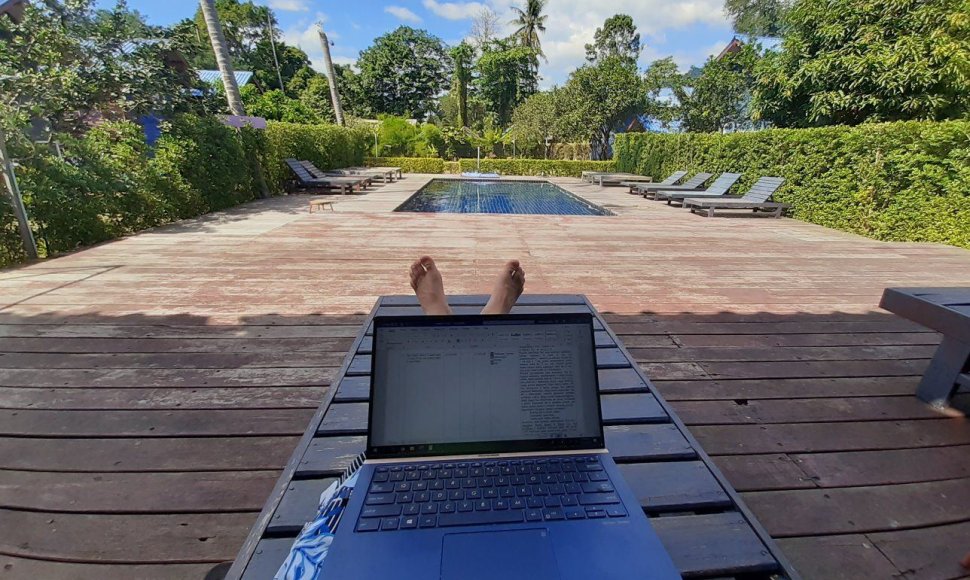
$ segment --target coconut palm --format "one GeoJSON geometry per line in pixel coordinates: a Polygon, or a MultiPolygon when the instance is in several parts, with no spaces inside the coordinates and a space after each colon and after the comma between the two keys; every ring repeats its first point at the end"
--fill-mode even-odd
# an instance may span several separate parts
{"type": "Polygon", "coordinates": [[[537,57],[541,56],[545,60],[538,34],[545,31],[545,21],[547,17],[543,12],[547,0],[526,0],[525,10],[518,7],[512,7],[516,17],[510,22],[518,27],[514,34],[522,46],[532,49],[537,57]]]}
{"type": "Polygon", "coordinates": [[[211,42],[218,68],[220,70],[228,102],[229,108],[233,115],[244,116],[245,112],[239,90],[235,78],[220,20],[213,0],[200,0],[201,7],[211,42]]]}

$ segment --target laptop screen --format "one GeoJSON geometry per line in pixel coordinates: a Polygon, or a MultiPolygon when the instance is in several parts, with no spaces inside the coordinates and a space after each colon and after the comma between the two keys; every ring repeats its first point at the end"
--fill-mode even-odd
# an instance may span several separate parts
{"type": "Polygon", "coordinates": [[[603,445],[592,321],[590,314],[421,317],[375,318],[368,455],[372,457],[392,457],[599,448],[603,445]]]}

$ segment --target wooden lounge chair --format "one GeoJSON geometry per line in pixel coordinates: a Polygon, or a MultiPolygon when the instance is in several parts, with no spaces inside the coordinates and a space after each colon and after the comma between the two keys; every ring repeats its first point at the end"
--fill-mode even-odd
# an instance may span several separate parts
{"type": "Polygon", "coordinates": [[[311,162],[307,160],[301,160],[300,162],[310,173],[314,178],[323,179],[331,177],[359,177],[368,179],[367,186],[371,185],[373,181],[378,179],[383,182],[387,182],[386,174],[381,172],[356,172],[343,169],[333,169],[324,171],[318,168],[311,162]]]}
{"type": "MultiPolygon", "coordinates": [[[[687,174],[687,171],[676,171],[660,182],[659,182],[654,185],[660,186],[667,185],[672,186],[674,185],[687,174]]],[[[630,193],[636,193],[635,188],[646,185],[644,183],[636,181],[629,181],[627,182],[622,182],[621,185],[628,186],[630,189],[630,193]]]]}
{"type": "Polygon", "coordinates": [[[632,193],[642,193],[644,198],[653,198],[657,190],[691,191],[695,191],[714,175],[710,173],[698,173],[680,185],[644,184],[632,183],[630,188],[632,193]]]}
{"type": "Polygon", "coordinates": [[[885,288],[880,304],[883,308],[942,334],[943,338],[917,388],[917,397],[935,406],[944,407],[961,386],[970,390],[970,288],[952,287],[937,288],[885,288]]]}
{"type": "MultiPolygon", "coordinates": [[[[773,540],[758,523],[741,498],[662,397],[607,323],[583,295],[522,295],[512,312],[588,312],[593,313],[603,421],[607,446],[649,516],[653,526],[680,572],[688,577],[798,577],[773,540]]],[[[382,296],[364,322],[347,356],[262,509],[226,577],[258,580],[273,577],[305,522],[315,518],[321,491],[356,463],[366,444],[372,345],[371,321],[375,315],[423,316],[414,296],[382,296]]],[[[478,313],[489,297],[485,296],[448,296],[455,314],[478,313]]]]}
{"type": "Polygon", "coordinates": [[[594,182],[601,186],[610,185],[618,185],[630,182],[653,182],[652,177],[639,175],[628,173],[600,173],[592,176],[594,182]]]}
{"type": "Polygon", "coordinates": [[[742,174],[724,172],[706,190],[687,192],[680,190],[671,190],[667,189],[659,190],[653,192],[654,199],[659,200],[666,200],[669,206],[675,201],[680,204],[687,198],[705,198],[712,199],[725,197],[728,191],[737,181],[742,174]]]}
{"type": "Polygon", "coordinates": [[[767,201],[782,184],[785,179],[778,177],[761,177],[749,191],[739,198],[723,196],[715,196],[711,198],[696,196],[688,197],[683,200],[683,206],[688,208],[693,213],[702,213],[708,217],[713,217],[715,210],[734,209],[751,209],[754,213],[767,212],[776,218],[781,216],[785,209],[790,208],[788,204],[767,201]]]}
{"type": "Polygon", "coordinates": [[[296,176],[296,180],[295,184],[296,188],[306,190],[337,190],[343,194],[351,194],[354,190],[365,189],[369,179],[364,177],[352,177],[332,176],[324,178],[316,178],[297,160],[293,158],[287,158],[284,161],[296,176]]]}
{"type": "Polygon", "coordinates": [[[402,167],[386,166],[377,166],[373,167],[359,166],[343,168],[349,170],[372,171],[381,171],[390,174],[393,179],[396,175],[397,180],[403,178],[402,167]]]}

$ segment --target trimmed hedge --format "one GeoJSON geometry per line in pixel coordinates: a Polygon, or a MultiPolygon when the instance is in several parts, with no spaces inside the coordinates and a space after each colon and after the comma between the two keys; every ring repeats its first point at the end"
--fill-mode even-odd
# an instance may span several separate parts
{"type": "MultiPolygon", "coordinates": [[[[578,177],[584,171],[612,171],[615,167],[615,161],[587,161],[531,159],[481,159],[481,168],[482,172],[497,172],[503,175],[578,177]]],[[[476,171],[477,163],[475,159],[460,159],[460,166],[461,172],[476,171]]]]}
{"type": "MultiPolygon", "coordinates": [[[[61,159],[44,146],[19,143],[12,152],[18,163],[17,174],[40,254],[48,256],[129,234],[142,229],[232,206],[253,199],[258,193],[257,180],[250,161],[260,138],[252,129],[236,131],[211,118],[184,115],[164,124],[161,136],[152,149],[146,146],[141,127],[131,122],[104,122],[79,139],[62,136],[65,158],[61,159]]],[[[15,220],[5,199],[0,212],[0,266],[16,263],[24,258],[15,220]]]]}
{"type": "MultiPolygon", "coordinates": [[[[579,177],[582,171],[612,171],[616,162],[610,161],[536,160],[532,159],[481,159],[481,168],[482,172],[498,172],[505,175],[542,176],[564,176],[579,177]]],[[[456,162],[447,162],[437,158],[382,157],[378,158],[367,158],[364,163],[369,166],[400,166],[404,172],[437,174],[442,173],[458,173],[476,171],[477,163],[475,159],[461,159],[456,162]]]]}
{"type": "Polygon", "coordinates": [[[718,134],[624,134],[617,137],[615,148],[618,169],[662,178],[676,170],[717,172],[732,171],[744,174],[734,191],[743,191],[760,176],[783,176],[787,181],[774,198],[791,205],[794,218],[883,240],[945,243],[970,249],[970,121],[929,122],[912,121],[892,123],[800,129],[775,129],[752,133],[718,134]]]}
{"type": "Polygon", "coordinates": [[[387,166],[400,167],[403,172],[414,173],[424,173],[437,174],[445,172],[445,160],[438,158],[394,157],[369,157],[364,160],[365,165],[371,167],[387,166]]]}
{"type": "Polygon", "coordinates": [[[310,125],[280,122],[268,122],[265,134],[265,147],[263,154],[267,185],[273,194],[283,193],[286,182],[292,178],[291,172],[283,160],[290,157],[302,160],[309,160],[321,170],[362,165],[364,161],[364,155],[374,137],[366,127],[346,128],[331,124],[310,125]]]}

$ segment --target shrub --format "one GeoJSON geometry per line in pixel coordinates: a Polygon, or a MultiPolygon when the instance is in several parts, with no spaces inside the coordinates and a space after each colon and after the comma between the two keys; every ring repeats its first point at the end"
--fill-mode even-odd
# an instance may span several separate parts
{"type": "Polygon", "coordinates": [[[272,193],[282,193],[286,181],[292,178],[290,169],[284,164],[284,159],[291,157],[301,160],[309,160],[322,170],[361,165],[369,145],[373,138],[366,127],[347,128],[329,124],[307,125],[278,122],[269,122],[267,128],[264,132],[265,143],[262,155],[267,184],[272,193]]]}
{"type": "MultiPolygon", "coordinates": [[[[612,161],[583,161],[561,160],[509,159],[481,159],[481,172],[496,172],[506,175],[577,177],[584,171],[612,171],[616,164],[612,161]]],[[[463,159],[459,161],[461,172],[476,171],[477,164],[475,159],[463,159]]]]}
{"type": "Polygon", "coordinates": [[[439,158],[388,157],[373,157],[365,159],[365,165],[373,167],[382,166],[390,166],[401,167],[402,171],[410,173],[424,173],[439,174],[444,172],[445,168],[445,161],[439,158]]]}
{"type": "Polygon", "coordinates": [[[929,122],[908,122],[838,126],[810,129],[776,129],[753,133],[717,134],[619,134],[615,147],[618,170],[633,171],[659,179],[676,170],[719,172],[730,171],[744,173],[736,190],[741,191],[762,175],[779,175],[787,181],[774,198],[792,205],[794,218],[883,240],[937,242],[970,248],[970,129],[969,121],[929,122]]]}

